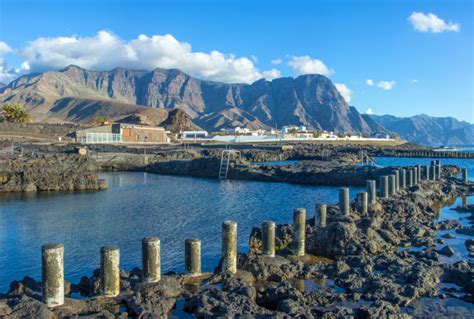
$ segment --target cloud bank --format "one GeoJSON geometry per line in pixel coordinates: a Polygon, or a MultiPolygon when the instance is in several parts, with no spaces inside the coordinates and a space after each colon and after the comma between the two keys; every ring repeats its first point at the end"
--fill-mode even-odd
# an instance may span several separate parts
{"type": "Polygon", "coordinates": [[[408,21],[413,25],[414,29],[420,32],[430,32],[434,33],[447,32],[451,31],[454,32],[460,32],[460,25],[457,23],[453,23],[449,22],[447,23],[436,15],[432,13],[425,14],[421,12],[414,12],[408,17],[408,21]]]}
{"type": "Polygon", "coordinates": [[[89,37],[82,37],[74,36],[66,37],[38,38],[19,51],[21,57],[23,57],[33,71],[57,70],[72,64],[91,70],[107,70],[118,66],[135,69],[151,70],[158,67],[168,69],[177,68],[193,76],[203,79],[226,82],[238,82],[251,83],[263,77],[271,79],[281,73],[276,69],[261,71],[255,65],[256,57],[238,57],[232,54],[225,54],[215,50],[208,52],[197,52],[192,50],[192,46],[186,42],[181,42],[171,35],[155,35],[149,36],[143,34],[127,42],[109,31],[99,31],[96,35],[89,37]]]}

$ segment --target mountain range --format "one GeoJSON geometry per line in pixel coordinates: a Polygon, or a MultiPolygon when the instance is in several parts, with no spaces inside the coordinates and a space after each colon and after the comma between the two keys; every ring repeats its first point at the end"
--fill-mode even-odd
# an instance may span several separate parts
{"type": "Polygon", "coordinates": [[[25,105],[35,121],[90,123],[95,115],[104,115],[113,120],[128,121],[153,125],[168,125],[188,129],[201,127],[211,131],[239,126],[268,129],[291,124],[305,125],[313,129],[369,135],[375,132],[394,132],[410,141],[425,144],[472,144],[472,125],[450,118],[445,120],[423,116],[408,118],[399,118],[388,116],[372,116],[360,114],[355,107],[348,105],[331,81],[323,75],[307,74],[296,78],[286,77],[269,81],[262,79],[250,84],[228,84],[196,79],[177,69],[166,70],[158,68],[151,71],[116,68],[110,71],[92,71],[71,65],[62,70],[23,75],[5,86],[0,86],[0,103],[19,102],[25,105]]]}
{"type": "Polygon", "coordinates": [[[370,118],[387,129],[389,132],[393,132],[397,134],[402,138],[416,144],[433,145],[474,145],[474,125],[464,121],[460,121],[452,117],[432,117],[423,114],[405,118],[388,115],[376,116],[378,115],[370,115],[370,118]]]}

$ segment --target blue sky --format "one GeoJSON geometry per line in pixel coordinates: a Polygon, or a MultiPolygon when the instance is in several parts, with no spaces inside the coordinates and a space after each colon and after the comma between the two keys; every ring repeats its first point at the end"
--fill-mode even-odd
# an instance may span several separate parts
{"type": "Polygon", "coordinates": [[[474,123],[473,52],[473,28],[474,2],[469,0],[429,1],[374,0],[348,1],[191,1],[46,1],[0,0],[0,77],[9,80],[23,73],[61,68],[72,62],[89,69],[108,69],[118,66],[148,69],[156,67],[177,67],[196,77],[227,82],[251,82],[261,77],[292,76],[307,73],[320,73],[329,76],[349,101],[363,113],[370,109],[376,114],[389,114],[408,116],[423,113],[435,116],[452,116],[474,123]]]}

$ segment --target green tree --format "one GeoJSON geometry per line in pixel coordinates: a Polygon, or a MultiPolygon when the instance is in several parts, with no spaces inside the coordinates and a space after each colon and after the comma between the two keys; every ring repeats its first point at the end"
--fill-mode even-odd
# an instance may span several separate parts
{"type": "Polygon", "coordinates": [[[107,117],[106,116],[98,115],[94,115],[93,120],[96,125],[104,125],[108,123],[109,121],[107,117]]]}
{"type": "Polygon", "coordinates": [[[31,122],[31,117],[28,113],[24,106],[18,103],[10,103],[12,104],[7,104],[3,105],[3,108],[2,113],[6,121],[14,123],[27,123],[31,122]]]}

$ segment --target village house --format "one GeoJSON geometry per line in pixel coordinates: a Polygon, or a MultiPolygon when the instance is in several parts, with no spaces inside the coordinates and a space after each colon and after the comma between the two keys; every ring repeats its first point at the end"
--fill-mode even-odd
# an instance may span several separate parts
{"type": "Polygon", "coordinates": [[[119,123],[111,124],[79,130],[75,132],[76,141],[82,143],[153,143],[158,144],[169,143],[170,141],[164,128],[140,125],[119,123]]]}

